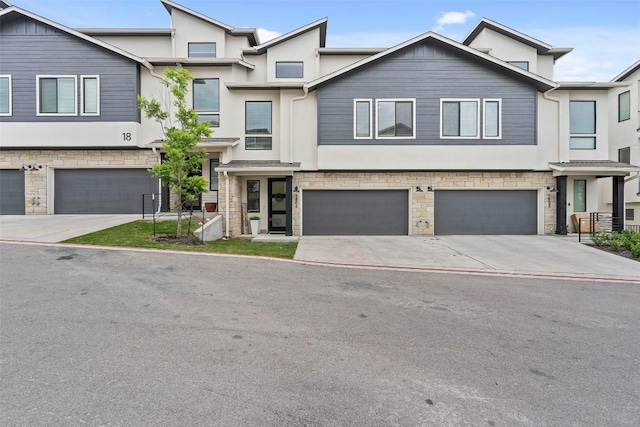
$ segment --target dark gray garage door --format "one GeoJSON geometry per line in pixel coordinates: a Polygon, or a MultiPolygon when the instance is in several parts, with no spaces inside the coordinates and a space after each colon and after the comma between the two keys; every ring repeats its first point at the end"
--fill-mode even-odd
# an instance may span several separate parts
{"type": "Polygon", "coordinates": [[[479,234],[498,235],[537,234],[537,191],[533,190],[514,191],[508,190],[500,191],[465,190],[461,191],[436,191],[434,212],[435,216],[435,234],[443,235],[462,234],[460,235],[479,234]]]}
{"type": "Polygon", "coordinates": [[[10,170],[4,169],[0,171],[0,214],[11,215],[25,215],[25,181],[24,172],[20,170],[10,170]]]}
{"type": "Polygon", "coordinates": [[[153,178],[146,169],[56,169],[55,174],[55,191],[54,214],[118,214],[141,213],[142,209],[142,194],[147,194],[158,191],[158,180],[153,178]]]}
{"type": "Polygon", "coordinates": [[[408,191],[404,190],[305,190],[303,194],[303,235],[408,235],[408,191]]]}

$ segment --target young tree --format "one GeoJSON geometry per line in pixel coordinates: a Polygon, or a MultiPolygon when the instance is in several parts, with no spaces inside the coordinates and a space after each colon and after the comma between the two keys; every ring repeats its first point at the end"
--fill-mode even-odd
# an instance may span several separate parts
{"type": "Polygon", "coordinates": [[[187,106],[186,97],[190,83],[195,78],[188,70],[183,68],[171,69],[166,68],[164,72],[165,77],[161,82],[170,92],[169,101],[163,106],[160,101],[153,99],[149,100],[138,95],[139,108],[145,113],[147,118],[155,119],[161,126],[164,136],[163,146],[165,155],[162,163],[155,165],[149,170],[155,178],[160,178],[173,194],[177,195],[175,209],[178,215],[176,236],[182,236],[182,200],[194,201],[197,196],[207,189],[208,181],[199,174],[207,151],[196,149],[197,144],[202,138],[210,135],[211,131],[207,122],[199,122],[197,113],[191,108],[187,106]]]}

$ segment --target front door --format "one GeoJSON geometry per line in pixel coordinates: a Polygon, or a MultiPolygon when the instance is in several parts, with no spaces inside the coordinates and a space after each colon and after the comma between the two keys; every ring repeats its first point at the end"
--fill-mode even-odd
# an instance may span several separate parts
{"type": "Polygon", "coordinates": [[[286,207],[287,203],[286,196],[286,182],[285,178],[269,178],[268,182],[269,182],[268,194],[269,200],[269,232],[282,233],[286,232],[286,207]]]}

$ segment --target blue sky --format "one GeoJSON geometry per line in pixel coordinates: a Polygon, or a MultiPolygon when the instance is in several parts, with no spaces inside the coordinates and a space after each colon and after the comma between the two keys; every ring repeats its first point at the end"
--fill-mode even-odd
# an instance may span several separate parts
{"type": "MultiPolygon", "coordinates": [[[[177,0],[180,4],[235,27],[257,27],[263,39],[287,32],[323,17],[329,17],[327,47],[389,47],[427,31],[434,30],[457,41],[461,41],[481,17],[486,17],[558,47],[573,47],[574,51],[557,62],[555,80],[569,81],[574,80],[608,81],[640,58],[640,0],[565,0],[441,1],[419,0],[406,1],[350,0],[333,1],[297,0],[177,0]]],[[[8,0],[12,4],[73,28],[138,27],[167,28],[170,24],[169,16],[159,0],[8,0]]]]}

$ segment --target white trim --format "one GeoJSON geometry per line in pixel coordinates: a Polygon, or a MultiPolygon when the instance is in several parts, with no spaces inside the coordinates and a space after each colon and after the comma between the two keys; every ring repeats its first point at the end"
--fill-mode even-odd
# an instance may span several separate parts
{"type": "Polygon", "coordinates": [[[480,130],[480,98],[440,98],[440,110],[439,114],[440,130],[440,139],[453,139],[462,140],[477,139],[481,139],[480,130]],[[443,117],[443,104],[446,102],[475,102],[477,105],[476,128],[476,136],[443,136],[443,126],[444,122],[443,117]]]}
{"type": "Polygon", "coordinates": [[[416,98],[382,98],[380,99],[376,99],[375,108],[376,113],[375,116],[376,120],[375,129],[375,139],[390,139],[394,140],[411,139],[416,139],[416,98]],[[379,103],[382,102],[412,102],[412,131],[413,131],[411,136],[379,136],[379,103]]]}
{"type": "Polygon", "coordinates": [[[0,116],[12,116],[12,76],[8,74],[2,74],[1,73],[0,78],[8,78],[8,112],[6,113],[0,113],[0,116]]]}
{"type": "Polygon", "coordinates": [[[354,139],[361,140],[368,140],[373,139],[373,99],[355,98],[353,105],[353,135],[354,139]],[[365,102],[369,104],[369,136],[365,137],[361,137],[357,136],[357,102],[365,102]]]}
{"type": "Polygon", "coordinates": [[[80,102],[81,106],[80,113],[81,116],[100,116],[100,106],[101,102],[100,95],[100,75],[80,75],[80,102]],[[85,106],[84,87],[84,79],[96,79],[96,100],[97,104],[95,113],[84,113],[85,106]]]}
{"type": "Polygon", "coordinates": [[[77,81],[78,79],[76,75],[36,75],[36,116],[51,116],[49,117],[78,116],[78,93],[77,81]],[[45,78],[74,78],[74,113],[40,113],[40,94],[41,90],[40,85],[40,79],[45,78]]]}
{"type": "Polygon", "coordinates": [[[483,139],[493,139],[495,140],[502,139],[502,99],[498,98],[493,99],[493,98],[482,99],[482,125],[483,131],[482,135],[483,139]],[[486,126],[487,122],[486,115],[486,102],[498,102],[498,136],[487,136],[486,126]]]}

